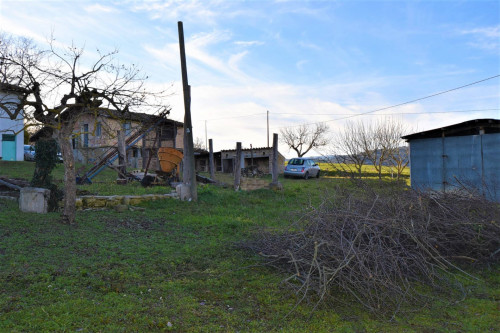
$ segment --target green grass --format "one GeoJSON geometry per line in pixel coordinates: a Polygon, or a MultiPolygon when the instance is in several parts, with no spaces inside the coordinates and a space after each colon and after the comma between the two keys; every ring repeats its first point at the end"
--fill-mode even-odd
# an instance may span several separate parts
{"type": "MultiPolygon", "coordinates": [[[[319,204],[326,190],[339,186],[350,186],[348,182],[326,177],[318,180],[280,179],[285,188],[283,192],[263,191],[239,192],[210,185],[199,186],[199,202],[195,203],[166,200],[144,204],[145,211],[130,211],[119,213],[112,211],[81,211],[77,213],[77,226],[60,225],[57,212],[44,215],[21,213],[14,202],[0,200],[0,332],[59,332],[68,331],[91,332],[135,332],[158,331],[189,332],[469,332],[499,331],[498,316],[500,296],[500,270],[497,265],[490,271],[472,271],[483,278],[478,282],[468,282],[470,297],[456,304],[440,301],[433,302],[413,314],[389,322],[368,313],[354,302],[342,306],[325,304],[312,313],[314,303],[304,302],[295,307],[298,297],[279,283],[286,277],[268,267],[262,266],[258,256],[240,249],[236,244],[250,238],[261,227],[278,229],[288,225],[288,212],[319,204]]],[[[0,163],[0,175],[31,175],[28,171],[32,163],[8,164],[0,163]]],[[[119,191],[134,191],[134,185],[120,186],[119,191]]],[[[385,182],[371,181],[374,186],[386,188],[385,182]]],[[[101,175],[95,180],[105,182],[106,177],[101,175]]]]}

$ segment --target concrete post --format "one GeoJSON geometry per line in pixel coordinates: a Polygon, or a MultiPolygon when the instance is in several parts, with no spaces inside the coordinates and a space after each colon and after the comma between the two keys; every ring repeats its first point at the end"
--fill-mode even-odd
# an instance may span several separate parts
{"type": "Polygon", "coordinates": [[[272,181],[270,185],[270,188],[276,190],[282,190],[283,188],[282,184],[278,181],[279,168],[278,163],[278,135],[277,133],[273,133],[273,148],[272,153],[273,151],[272,162],[272,181]]]}
{"type": "Polygon", "coordinates": [[[214,180],[215,178],[214,158],[213,151],[213,143],[212,139],[209,139],[209,168],[210,178],[214,180]]]}
{"type": "Polygon", "coordinates": [[[234,165],[234,187],[235,191],[240,189],[241,171],[241,160],[242,148],[242,144],[241,142],[237,142],[236,149],[236,157],[234,165]]]}
{"type": "Polygon", "coordinates": [[[273,148],[272,153],[273,151],[272,164],[272,180],[273,184],[278,182],[278,135],[277,133],[273,133],[273,148]]]}

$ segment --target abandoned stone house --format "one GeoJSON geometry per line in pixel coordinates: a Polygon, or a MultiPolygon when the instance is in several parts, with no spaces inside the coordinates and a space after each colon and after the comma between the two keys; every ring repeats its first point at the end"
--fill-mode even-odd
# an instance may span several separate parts
{"type": "MultiPolygon", "coordinates": [[[[272,147],[261,147],[259,148],[250,148],[242,149],[242,156],[239,164],[241,168],[246,168],[253,165],[266,174],[270,173],[272,169],[273,149],[272,147]]],[[[216,165],[216,171],[219,171],[223,173],[233,173],[236,165],[236,149],[232,150],[221,150],[219,159],[214,158],[214,162],[216,165]]],[[[285,158],[282,154],[278,152],[278,173],[284,173],[284,166],[285,158]]]]}
{"type": "Polygon", "coordinates": [[[127,143],[127,166],[134,168],[145,168],[150,159],[150,170],[157,170],[159,166],[157,156],[157,150],[161,147],[171,147],[183,149],[183,123],[153,115],[129,112],[126,116],[111,114],[94,115],[88,114],[81,117],[76,124],[73,132],[72,141],[73,150],[76,161],[86,164],[95,162],[112,147],[117,147],[117,131],[124,131],[125,139],[127,143]],[[144,136],[138,135],[145,132],[144,136]]]}

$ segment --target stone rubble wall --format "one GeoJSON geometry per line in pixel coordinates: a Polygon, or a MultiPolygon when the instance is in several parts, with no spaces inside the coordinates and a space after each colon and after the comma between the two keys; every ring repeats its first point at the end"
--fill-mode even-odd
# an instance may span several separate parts
{"type": "Polygon", "coordinates": [[[258,189],[269,188],[269,181],[264,179],[254,178],[245,178],[243,177],[240,182],[240,189],[246,191],[256,190],[258,189]]]}
{"type": "Polygon", "coordinates": [[[170,198],[178,198],[177,193],[171,193],[167,194],[150,194],[139,196],[124,195],[104,196],[92,196],[90,195],[78,197],[76,200],[76,207],[78,210],[92,208],[111,208],[120,205],[134,206],[143,202],[159,200],[170,198]]]}

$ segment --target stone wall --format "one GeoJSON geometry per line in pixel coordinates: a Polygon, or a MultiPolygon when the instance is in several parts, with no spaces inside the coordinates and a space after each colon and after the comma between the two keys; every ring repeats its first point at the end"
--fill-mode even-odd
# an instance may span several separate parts
{"type": "Polygon", "coordinates": [[[150,194],[139,196],[124,195],[124,196],[117,195],[111,196],[81,196],[76,199],[76,205],[77,209],[100,208],[112,208],[119,205],[129,205],[133,206],[139,204],[143,202],[159,200],[170,198],[177,198],[177,194],[175,193],[163,194],[150,194]]]}

